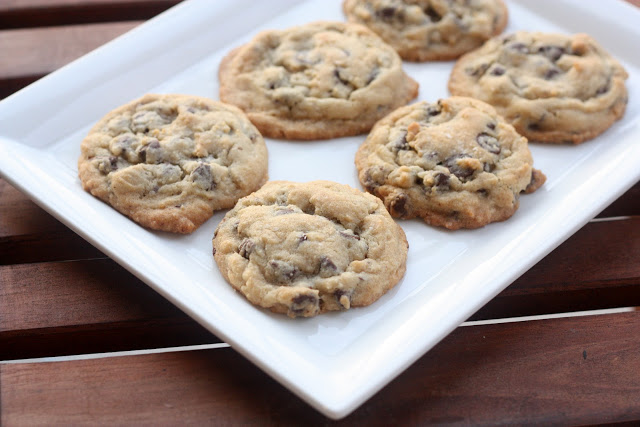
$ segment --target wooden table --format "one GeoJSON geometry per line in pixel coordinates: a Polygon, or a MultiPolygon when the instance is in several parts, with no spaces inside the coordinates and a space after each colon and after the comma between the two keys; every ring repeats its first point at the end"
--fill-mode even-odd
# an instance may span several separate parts
{"type": "MultiPolygon", "coordinates": [[[[333,424],[325,418],[40,208],[5,181],[0,179],[0,425],[64,424],[285,424],[333,424]]],[[[640,305],[640,182],[473,316],[467,324],[460,327],[385,388],[339,424],[559,424],[594,424],[640,420],[640,313],[634,308],[640,305]]],[[[0,98],[11,93],[133,27],[179,1],[165,0],[3,0],[0,4],[0,98]]]]}

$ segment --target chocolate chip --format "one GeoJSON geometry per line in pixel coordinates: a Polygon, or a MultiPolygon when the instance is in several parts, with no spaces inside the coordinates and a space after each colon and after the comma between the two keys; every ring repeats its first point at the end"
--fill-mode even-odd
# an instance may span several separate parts
{"type": "Polygon", "coordinates": [[[494,169],[495,171],[495,164],[489,163],[484,163],[483,166],[483,171],[491,173],[494,169]]]}
{"type": "Polygon", "coordinates": [[[387,20],[391,19],[395,13],[396,9],[393,7],[385,7],[381,9],[380,9],[377,14],[384,19],[387,20]]]}
{"type": "Polygon", "coordinates": [[[539,131],[541,130],[541,126],[540,123],[529,123],[527,127],[529,130],[534,131],[539,131]]]}
{"type": "Polygon", "coordinates": [[[324,255],[321,259],[320,264],[320,268],[323,269],[337,270],[336,266],[330,258],[324,255]]]}
{"type": "Polygon", "coordinates": [[[496,76],[500,76],[504,74],[506,71],[507,70],[503,67],[498,65],[494,67],[493,67],[491,71],[490,70],[490,75],[496,76]]]}
{"type": "Polygon", "coordinates": [[[596,97],[598,95],[601,95],[609,91],[610,89],[610,82],[608,81],[605,85],[597,89],[596,93],[596,97]]]}
{"type": "Polygon", "coordinates": [[[407,135],[407,131],[403,131],[399,137],[396,140],[393,145],[393,149],[396,151],[403,150],[408,150],[409,148],[406,137],[407,135]]]}
{"type": "Polygon", "coordinates": [[[214,246],[212,249],[212,255],[215,255],[216,254],[216,250],[214,246]]]}
{"type": "Polygon", "coordinates": [[[249,259],[252,252],[255,246],[255,242],[253,240],[249,238],[245,238],[241,243],[238,248],[238,253],[243,257],[247,259],[249,259]]]}
{"type": "Polygon", "coordinates": [[[434,175],[436,187],[441,188],[448,187],[450,179],[449,175],[442,173],[437,173],[434,175]]]}
{"type": "Polygon", "coordinates": [[[494,130],[496,129],[496,124],[494,123],[488,123],[487,126],[489,129],[494,130]]]}
{"type": "Polygon", "coordinates": [[[379,68],[375,67],[370,73],[365,84],[368,85],[374,81],[377,77],[378,76],[380,71],[379,68]]]}
{"type": "Polygon", "coordinates": [[[349,81],[349,80],[343,78],[340,73],[340,70],[336,68],[333,73],[339,82],[346,86],[351,86],[351,84],[349,81]]]}
{"type": "Polygon", "coordinates": [[[114,156],[110,156],[109,159],[109,166],[111,171],[114,171],[118,169],[118,157],[114,156]]]}
{"type": "Polygon", "coordinates": [[[441,113],[441,106],[439,105],[429,105],[426,110],[426,114],[430,117],[438,115],[441,113]]]}
{"type": "Polygon", "coordinates": [[[145,163],[156,164],[160,162],[162,158],[162,150],[159,142],[156,138],[146,145],[142,146],[139,150],[138,154],[140,161],[145,163]]]}
{"type": "Polygon", "coordinates": [[[357,234],[352,234],[344,232],[345,231],[340,231],[339,234],[344,237],[347,238],[351,239],[360,240],[360,236],[356,235],[357,234]]]}
{"type": "Polygon", "coordinates": [[[291,282],[300,274],[300,270],[296,267],[286,262],[277,260],[271,260],[269,263],[269,267],[270,267],[276,280],[280,282],[291,282]]]}
{"type": "Polygon", "coordinates": [[[480,189],[475,192],[485,197],[489,196],[488,195],[488,191],[485,189],[480,189]]]}
{"type": "Polygon", "coordinates": [[[363,183],[367,191],[372,192],[372,193],[381,185],[373,176],[374,173],[376,173],[376,169],[382,169],[379,167],[374,167],[376,168],[371,168],[366,170],[364,176],[364,183],[363,183]]]}
{"type": "Polygon", "coordinates": [[[455,155],[450,157],[445,160],[444,164],[450,171],[453,174],[460,179],[464,180],[472,175],[473,175],[474,171],[472,169],[468,169],[459,165],[457,160],[471,157],[465,154],[461,154],[459,155],[455,155]]]}
{"type": "Polygon", "coordinates": [[[398,215],[402,217],[407,215],[406,204],[408,199],[406,194],[402,193],[392,200],[390,207],[393,213],[398,215]]]}
{"type": "Polygon", "coordinates": [[[209,191],[213,189],[217,186],[213,179],[212,173],[211,169],[209,165],[204,163],[200,163],[190,174],[190,180],[206,191],[209,191]]]}
{"type": "Polygon", "coordinates": [[[479,66],[474,68],[472,67],[466,68],[465,71],[468,75],[475,76],[479,76],[484,75],[484,74],[489,67],[489,64],[484,63],[479,66]]]}
{"type": "Polygon", "coordinates": [[[477,143],[484,149],[494,154],[499,154],[501,151],[501,147],[498,141],[498,139],[484,132],[478,134],[476,138],[477,143]]]}
{"type": "Polygon", "coordinates": [[[544,74],[544,79],[546,80],[550,80],[557,75],[561,73],[560,72],[558,69],[551,68],[553,69],[546,70],[548,71],[544,74]]]}
{"type": "MultiPolygon", "coordinates": [[[[350,308],[351,304],[351,296],[353,292],[352,291],[348,292],[345,291],[340,289],[338,289],[333,292],[333,294],[337,301],[343,308],[348,309],[350,308]]],[[[363,280],[361,277],[359,278],[363,280]]]]}
{"type": "Polygon", "coordinates": [[[563,47],[555,46],[543,46],[538,49],[539,53],[546,57],[550,60],[554,62],[558,60],[565,52],[565,50],[563,47]]]}
{"type": "Polygon", "coordinates": [[[426,15],[430,17],[431,22],[439,22],[442,18],[442,16],[437,13],[431,6],[429,6],[423,9],[426,15]]]}
{"type": "Polygon", "coordinates": [[[312,310],[311,311],[314,315],[317,311],[319,302],[318,297],[312,294],[302,294],[293,298],[292,303],[290,309],[292,313],[298,315],[302,314],[311,306],[312,310]]]}
{"type": "Polygon", "coordinates": [[[529,49],[524,43],[518,42],[510,45],[509,44],[509,48],[520,53],[525,54],[529,53],[529,49]]]}
{"type": "Polygon", "coordinates": [[[298,243],[301,243],[308,240],[308,236],[307,235],[303,233],[299,238],[298,241],[298,243]]]}

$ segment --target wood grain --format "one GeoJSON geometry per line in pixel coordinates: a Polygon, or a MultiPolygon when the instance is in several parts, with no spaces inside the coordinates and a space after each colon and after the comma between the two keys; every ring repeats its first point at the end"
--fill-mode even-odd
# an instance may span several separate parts
{"type": "MultiPolygon", "coordinates": [[[[503,424],[579,425],[640,419],[640,353],[634,337],[640,325],[640,312],[459,328],[380,392],[338,425],[411,425],[444,424],[487,425],[503,424]]],[[[3,404],[1,424],[128,424],[155,420],[167,425],[199,424],[236,425],[301,425],[322,425],[331,423],[231,349],[209,350],[47,363],[0,364],[0,398],[3,404]]]]}
{"type": "Polygon", "coordinates": [[[182,0],[3,0],[0,4],[0,29],[23,28],[45,26],[55,26],[129,20],[146,20],[164,11],[173,5],[177,4],[182,0]]]}

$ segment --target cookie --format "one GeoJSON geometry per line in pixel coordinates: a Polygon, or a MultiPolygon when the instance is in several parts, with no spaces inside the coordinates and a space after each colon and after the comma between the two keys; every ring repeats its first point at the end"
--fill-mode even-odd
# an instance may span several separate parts
{"type": "Polygon", "coordinates": [[[542,173],[532,168],[532,158],[527,141],[488,104],[471,98],[454,97],[433,103],[423,102],[400,108],[379,122],[356,153],[356,165],[360,182],[371,193],[381,198],[392,216],[406,219],[419,217],[429,224],[449,229],[476,228],[511,217],[518,208],[520,193],[534,192],[546,179],[542,173]]]}
{"type": "Polygon", "coordinates": [[[331,138],[365,133],[383,116],[417,96],[418,84],[403,71],[401,59],[394,50],[368,29],[360,25],[337,22],[316,22],[298,27],[262,32],[247,44],[230,52],[221,62],[219,73],[221,100],[241,107],[265,137],[306,140],[331,138]]]}
{"type": "Polygon", "coordinates": [[[502,32],[508,22],[508,12],[503,0],[344,0],[343,10],[349,21],[366,25],[394,48],[403,59],[411,61],[445,60],[454,59],[467,52],[480,46],[488,39],[502,32]]]}
{"type": "Polygon", "coordinates": [[[232,207],[239,199],[260,187],[267,180],[267,150],[262,136],[238,108],[200,97],[179,95],[147,95],[110,112],[93,127],[81,144],[81,155],[78,162],[79,175],[83,188],[140,224],[151,229],[180,233],[190,233],[211,217],[215,210],[232,207]]]}
{"type": "Polygon", "coordinates": [[[213,239],[213,250],[215,261],[226,280],[253,304],[293,317],[309,317],[329,311],[341,310],[370,305],[398,283],[405,273],[408,245],[404,232],[392,219],[379,199],[348,186],[327,181],[300,183],[272,181],[258,191],[240,200],[219,224],[213,239]]]}
{"type": "Polygon", "coordinates": [[[470,96],[489,103],[515,127],[518,132],[532,141],[551,143],[570,143],[577,144],[598,136],[624,115],[628,98],[625,80],[628,76],[624,68],[603,49],[596,41],[586,34],[567,35],[542,33],[518,32],[514,34],[493,38],[480,48],[461,57],[456,63],[449,80],[449,90],[453,95],[470,96]]]}

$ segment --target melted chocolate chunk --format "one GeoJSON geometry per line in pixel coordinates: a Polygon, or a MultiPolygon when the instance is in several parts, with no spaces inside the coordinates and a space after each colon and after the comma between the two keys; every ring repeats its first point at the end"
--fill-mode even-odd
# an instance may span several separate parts
{"type": "Polygon", "coordinates": [[[213,189],[217,186],[213,179],[211,168],[208,164],[201,163],[192,171],[190,176],[190,180],[206,191],[209,191],[213,189]]]}
{"type": "Polygon", "coordinates": [[[484,63],[479,66],[475,68],[470,67],[465,69],[466,73],[472,76],[480,76],[484,75],[484,74],[489,67],[489,64],[484,63]]]}
{"type": "Polygon", "coordinates": [[[291,311],[295,314],[303,314],[306,309],[311,305],[313,309],[311,312],[316,313],[319,302],[318,297],[314,295],[310,294],[302,294],[293,298],[291,308],[290,306],[291,311]]]}
{"type": "Polygon", "coordinates": [[[431,6],[429,6],[423,9],[426,15],[430,17],[431,22],[439,22],[442,18],[443,17],[436,12],[431,6]]]}
{"type": "Polygon", "coordinates": [[[558,46],[543,46],[538,49],[538,51],[540,54],[546,57],[553,62],[557,61],[565,52],[565,48],[558,46]]]}
{"type": "Polygon", "coordinates": [[[500,76],[504,74],[505,74],[506,70],[504,67],[498,65],[494,67],[493,67],[491,71],[490,70],[490,75],[496,76],[500,76]]]}
{"type": "Polygon", "coordinates": [[[365,170],[364,179],[364,183],[363,183],[367,191],[371,192],[373,193],[381,184],[376,181],[371,174],[375,173],[373,168],[372,168],[365,170]]]}
{"type": "Polygon", "coordinates": [[[524,43],[518,42],[510,45],[509,44],[509,48],[520,53],[525,54],[529,53],[529,49],[524,43]]]}
{"type": "Polygon", "coordinates": [[[337,267],[333,261],[327,256],[323,256],[320,261],[319,270],[319,275],[324,278],[332,276],[337,272],[337,267]]]}
{"type": "Polygon", "coordinates": [[[438,115],[441,113],[441,106],[439,105],[429,105],[427,108],[426,113],[428,117],[430,117],[438,115]]]}
{"type": "Polygon", "coordinates": [[[453,174],[461,180],[464,180],[469,177],[473,175],[474,171],[466,168],[458,164],[457,160],[464,158],[467,158],[471,157],[465,154],[456,155],[452,156],[445,160],[444,164],[449,170],[453,174]]]}
{"type": "Polygon", "coordinates": [[[396,151],[403,150],[408,150],[409,146],[406,139],[407,133],[405,130],[395,142],[394,141],[393,147],[396,151]]]}
{"type": "Polygon", "coordinates": [[[110,156],[109,159],[109,166],[111,171],[114,171],[118,169],[118,157],[114,156],[110,156]]]}
{"type": "Polygon", "coordinates": [[[406,216],[408,212],[407,213],[406,207],[406,203],[408,199],[407,195],[403,193],[401,193],[392,201],[390,206],[392,211],[397,214],[401,216],[406,216]]]}
{"type": "Polygon", "coordinates": [[[449,187],[449,183],[450,179],[449,175],[442,173],[437,173],[434,175],[436,186],[436,187],[441,188],[449,187]]]}
{"type": "Polygon", "coordinates": [[[384,7],[377,12],[377,15],[381,17],[385,20],[389,20],[392,19],[396,11],[396,8],[392,7],[384,7]]]}
{"type": "Polygon", "coordinates": [[[249,259],[252,252],[255,246],[255,242],[249,238],[245,238],[241,243],[238,249],[238,253],[243,257],[247,259],[249,259]]]}
{"type": "Polygon", "coordinates": [[[484,132],[478,134],[476,138],[477,143],[484,149],[494,154],[499,154],[501,151],[501,147],[499,143],[498,139],[484,132]]]}
{"type": "Polygon", "coordinates": [[[340,70],[336,68],[333,73],[339,82],[346,86],[351,86],[351,84],[349,80],[343,78],[340,73],[340,70]]]}
{"type": "Polygon", "coordinates": [[[377,77],[378,76],[380,71],[379,68],[375,67],[370,73],[365,84],[368,85],[374,81],[377,77]]]}
{"type": "Polygon", "coordinates": [[[286,262],[277,260],[271,260],[269,263],[269,267],[270,267],[277,281],[286,283],[291,282],[300,274],[300,270],[296,267],[286,262]]]}
{"type": "Polygon", "coordinates": [[[561,73],[560,72],[558,69],[552,68],[548,70],[547,71],[544,75],[544,79],[546,80],[550,80],[557,75],[561,73]]]}
{"type": "Polygon", "coordinates": [[[351,239],[360,240],[360,236],[355,234],[345,233],[347,232],[340,231],[339,234],[344,237],[347,238],[351,239]]]}
{"type": "Polygon", "coordinates": [[[158,140],[153,140],[148,144],[140,148],[138,155],[141,162],[147,163],[154,164],[158,163],[162,157],[162,153],[160,144],[158,140]]]}

